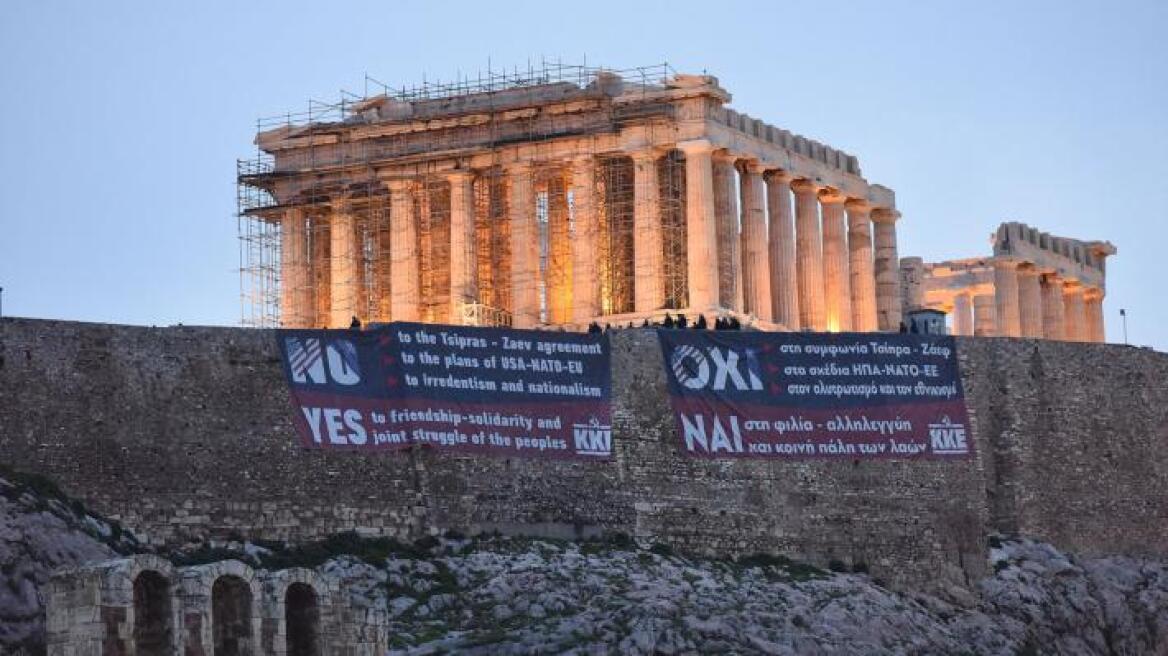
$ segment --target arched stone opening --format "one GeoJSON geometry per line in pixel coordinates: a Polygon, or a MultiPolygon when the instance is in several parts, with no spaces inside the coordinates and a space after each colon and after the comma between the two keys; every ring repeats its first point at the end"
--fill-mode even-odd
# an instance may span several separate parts
{"type": "Polygon", "coordinates": [[[252,592],[248,583],[238,576],[224,575],[216,579],[211,590],[213,652],[214,656],[241,656],[253,654],[252,637],[253,633],[252,622],[252,592]]]}
{"type": "Polygon", "coordinates": [[[133,580],[133,598],[134,610],[133,641],[136,654],[148,656],[171,654],[173,650],[173,620],[171,586],[169,580],[159,572],[152,570],[143,570],[133,580]]]}
{"type": "Polygon", "coordinates": [[[320,656],[320,610],[317,594],[310,584],[298,582],[288,586],[285,596],[286,655],[291,656],[320,656]]]}

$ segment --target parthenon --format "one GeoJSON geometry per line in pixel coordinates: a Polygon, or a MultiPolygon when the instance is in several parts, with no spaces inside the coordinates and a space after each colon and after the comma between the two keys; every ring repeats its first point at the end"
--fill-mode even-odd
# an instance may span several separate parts
{"type": "Polygon", "coordinates": [[[737,316],[763,330],[869,331],[898,329],[902,308],[894,192],[864,179],[856,157],[731,110],[730,95],[713,76],[680,74],[665,66],[616,71],[578,67],[548,67],[399,91],[391,88],[258,125],[259,159],[239,163],[240,210],[244,255],[245,324],[292,327],[346,327],[354,316],[365,322],[416,321],[477,325],[583,327],[593,321],[621,325],[671,313],[737,316]]]}
{"type": "Polygon", "coordinates": [[[1018,222],[1000,224],[992,239],[993,253],[991,257],[954,260],[927,264],[920,257],[906,257],[901,260],[905,310],[936,309],[950,314],[953,333],[959,335],[1000,336],[1095,342],[1105,342],[1103,303],[1105,291],[1105,259],[1118,251],[1111,243],[1100,241],[1083,241],[1055,236],[1018,222]]]}

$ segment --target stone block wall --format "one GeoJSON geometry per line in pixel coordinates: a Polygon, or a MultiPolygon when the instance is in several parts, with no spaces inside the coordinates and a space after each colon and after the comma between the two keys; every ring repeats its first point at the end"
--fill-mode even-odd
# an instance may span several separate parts
{"type": "MultiPolygon", "coordinates": [[[[132,643],[141,636],[134,628],[154,619],[160,626],[176,627],[180,617],[177,604],[161,604],[154,598],[151,610],[162,617],[136,618],[136,612],[142,610],[134,598],[140,593],[135,584],[144,572],[157,576],[166,588],[172,588],[176,572],[170,563],[156,556],[140,555],[77,568],[68,568],[55,573],[43,593],[47,612],[46,627],[48,654],[52,656],[88,656],[134,654],[132,643]]],[[[174,653],[181,652],[178,636],[171,630],[163,633],[154,632],[167,645],[155,647],[174,653]]],[[[169,589],[163,592],[163,598],[169,597],[174,591],[169,589]]]]}
{"type": "Polygon", "coordinates": [[[1053,543],[1064,550],[1085,555],[1124,554],[1164,558],[1168,553],[1168,354],[1116,345],[996,338],[960,338],[958,342],[967,401],[979,419],[979,443],[986,466],[986,493],[992,529],[1004,533],[1031,536],[1053,543]]]}
{"type": "Polygon", "coordinates": [[[984,572],[985,536],[993,531],[1032,535],[1073,551],[1168,556],[1168,458],[1164,453],[1168,407],[1168,355],[1126,347],[993,338],[962,338],[958,342],[977,453],[969,461],[708,461],[682,457],[666,393],[660,351],[652,331],[613,332],[614,462],[560,462],[438,454],[426,449],[376,455],[309,451],[300,448],[291,427],[292,410],[271,331],[194,327],[151,328],[3,318],[0,322],[0,463],[52,477],[68,492],[158,543],[179,544],[211,535],[306,540],[345,530],[410,539],[452,528],[469,534],[483,529],[571,538],[616,531],[691,551],[715,554],[778,553],[818,563],[864,564],[892,584],[963,584],[984,572]]]}

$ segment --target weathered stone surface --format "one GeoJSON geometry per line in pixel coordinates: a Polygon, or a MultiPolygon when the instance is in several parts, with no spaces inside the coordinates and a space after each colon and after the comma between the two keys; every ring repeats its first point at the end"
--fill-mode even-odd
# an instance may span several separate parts
{"type": "Polygon", "coordinates": [[[1102,343],[1106,341],[1102,308],[1105,286],[1106,259],[1118,251],[1110,242],[1079,240],[1056,236],[1017,222],[1007,222],[999,226],[993,239],[993,256],[925,263],[918,257],[901,258],[900,272],[905,310],[934,309],[954,315],[952,326],[954,334],[987,336],[992,335],[1102,343]],[[992,314],[977,312],[976,329],[969,325],[967,301],[971,295],[977,308],[979,296],[996,296],[996,307],[992,314]]]}
{"type": "Polygon", "coordinates": [[[57,479],[67,491],[160,544],[180,544],[213,536],[304,540],[346,530],[411,539],[451,528],[470,533],[494,530],[565,538],[617,531],[686,551],[719,554],[771,552],[815,562],[864,562],[891,585],[968,586],[985,572],[984,536],[991,530],[1036,536],[1071,551],[1092,554],[1162,555],[1168,552],[1168,466],[1163,448],[1168,407],[1168,356],[1125,347],[1000,339],[960,339],[959,346],[977,453],[969,461],[731,462],[696,460],[680,456],[655,337],[649,330],[613,333],[615,462],[587,463],[441,455],[425,450],[375,456],[302,450],[294,436],[288,399],[271,331],[184,327],[161,329],[13,319],[0,320],[0,461],[57,479]]]}
{"type": "Polygon", "coordinates": [[[738,653],[743,654],[967,654],[1011,656],[1026,652],[1072,654],[1156,654],[1168,638],[1168,568],[1162,563],[1123,558],[1077,559],[1040,542],[996,540],[991,555],[995,570],[969,591],[939,596],[892,591],[866,574],[828,572],[777,560],[732,561],[683,559],[655,546],[651,551],[589,543],[579,544],[545,541],[488,540],[472,543],[454,539],[421,559],[391,557],[378,568],[343,557],[324,566],[325,579],[342,572],[353,606],[385,607],[387,574],[393,577],[393,613],[387,625],[392,654],[533,654],[537,653],[626,654],[738,653]]]}
{"type": "MultiPolygon", "coordinates": [[[[132,541],[119,535],[114,527],[55,496],[47,495],[43,486],[0,478],[0,652],[17,653],[22,646],[31,649],[43,644],[46,627],[44,612],[46,598],[45,587],[55,569],[116,557],[118,549],[131,547],[132,541]]],[[[108,618],[92,613],[70,617],[68,621],[91,625],[96,633],[108,618]]],[[[77,598],[85,596],[80,589],[71,592],[77,598]]],[[[50,623],[46,629],[50,632],[61,628],[50,623]]]]}
{"type": "MultiPolygon", "coordinates": [[[[822,234],[815,195],[801,203],[799,274],[817,327],[846,331],[851,323],[850,279],[857,276],[859,291],[879,286],[883,329],[899,324],[895,231],[889,223],[877,229],[874,266],[859,266],[851,273],[841,214],[846,199],[892,212],[895,199],[891,189],[864,180],[856,157],[759,121],[726,106],[731,98],[715,77],[648,69],[620,72],[556,69],[530,79],[446,89],[433,98],[378,96],[361,100],[349,116],[320,116],[305,124],[292,114],[255,135],[262,156],[238,168],[244,234],[280,234],[248,250],[241,270],[261,293],[245,295],[248,325],[346,328],[352,319],[385,322],[384,301],[392,299],[392,320],[582,329],[590,322],[637,325],[665,310],[751,317],[759,329],[796,328],[794,305],[782,308],[787,319],[775,326],[770,289],[775,284],[795,304],[792,272],[770,267],[768,254],[795,248],[788,230],[767,233],[762,174],[801,179],[829,191],[822,234]],[[471,222],[483,251],[476,254],[489,286],[468,284],[471,222]],[[657,161],[682,154],[685,160],[676,176],[659,177],[657,161]],[[666,207],[687,219],[666,229],[661,220],[666,207]],[[271,277],[267,262],[281,262],[281,277],[271,277]],[[566,185],[571,184],[573,216],[569,223],[566,185]],[[683,261],[684,271],[664,264],[670,259],[683,261]],[[501,204],[508,221],[493,220],[501,204]],[[491,190],[497,180],[508,189],[491,190]]],[[[779,208],[771,222],[791,221],[779,208]]]]}

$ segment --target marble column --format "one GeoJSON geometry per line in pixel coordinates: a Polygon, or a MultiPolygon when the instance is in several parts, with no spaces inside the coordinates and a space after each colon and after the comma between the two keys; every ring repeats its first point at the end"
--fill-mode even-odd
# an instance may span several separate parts
{"type": "Polygon", "coordinates": [[[913,312],[924,308],[924,282],[926,271],[923,258],[913,256],[907,256],[900,259],[899,273],[902,289],[902,307],[904,312],[913,312]]]}
{"type": "Polygon", "coordinates": [[[1043,315],[1040,282],[1040,273],[1032,266],[1021,266],[1018,271],[1019,320],[1020,326],[1020,335],[1025,338],[1039,339],[1043,337],[1043,315]]]}
{"type": "Polygon", "coordinates": [[[1086,341],[1088,336],[1084,308],[1084,289],[1078,281],[1067,281],[1063,288],[1064,310],[1064,320],[1065,340],[1070,341],[1086,341]]]}
{"type": "Polygon", "coordinates": [[[572,262],[572,286],[573,322],[581,327],[592,321],[600,312],[599,285],[597,271],[598,229],[594,203],[595,181],[595,158],[583,157],[572,162],[571,174],[573,235],[571,240],[572,262]]]}
{"type": "Polygon", "coordinates": [[[742,231],[741,238],[743,311],[765,321],[772,321],[772,298],[770,286],[771,278],[769,264],[767,227],[766,223],[765,192],[762,174],[763,168],[756,162],[744,162],[740,169],[740,185],[742,204],[742,231]]]}
{"type": "Polygon", "coordinates": [[[981,337],[997,336],[997,326],[996,297],[992,294],[975,294],[973,298],[974,318],[974,335],[981,337]]]}
{"type": "Polygon", "coordinates": [[[662,308],[665,300],[664,251],[658,173],[658,154],[652,150],[642,150],[632,154],[634,165],[634,287],[635,296],[634,307],[637,312],[650,312],[662,308]]]}
{"type": "Polygon", "coordinates": [[[341,201],[333,204],[330,220],[330,303],[329,328],[348,328],[353,317],[365,318],[365,314],[359,306],[362,288],[361,271],[361,256],[356,231],[355,218],[348,203],[341,201]]]}
{"type": "Polygon", "coordinates": [[[421,278],[418,236],[416,221],[414,182],[405,180],[393,180],[388,183],[390,192],[391,256],[390,286],[391,292],[391,317],[393,321],[419,321],[421,317],[421,278]]]}
{"type": "Polygon", "coordinates": [[[716,311],[719,304],[719,285],[717,249],[717,230],[715,214],[712,151],[712,144],[705,139],[678,143],[678,148],[685,154],[686,170],[687,273],[690,309],[700,312],[716,311]]]}
{"type": "Polygon", "coordinates": [[[1062,278],[1053,273],[1047,273],[1041,277],[1041,289],[1043,324],[1043,335],[1045,339],[1054,340],[1065,340],[1063,285],[1062,278]]]}
{"type": "Polygon", "coordinates": [[[823,273],[823,257],[817,193],[818,189],[811,181],[800,179],[790,184],[795,196],[796,252],[799,298],[800,323],[803,328],[821,332],[828,330],[824,292],[823,273]]]}
{"type": "Polygon", "coordinates": [[[870,207],[865,201],[853,199],[846,202],[845,207],[847,211],[849,264],[852,318],[852,330],[859,332],[873,332],[878,330],[875,274],[874,269],[870,207]]]}
{"type": "Polygon", "coordinates": [[[894,209],[878,208],[871,212],[874,234],[874,272],[876,288],[877,316],[878,329],[884,331],[898,331],[902,318],[902,306],[900,288],[899,261],[897,250],[896,222],[901,214],[894,209]]]}
{"type": "Polygon", "coordinates": [[[512,326],[516,328],[533,328],[539,323],[540,313],[539,290],[539,265],[538,228],[535,207],[535,196],[532,165],[528,162],[518,162],[504,166],[509,182],[508,217],[510,228],[511,256],[512,326]]]}
{"type": "Polygon", "coordinates": [[[844,219],[844,196],[834,190],[822,190],[819,195],[822,222],[824,285],[828,330],[832,332],[848,332],[852,330],[852,315],[849,264],[849,258],[844,219]]]}
{"type": "Polygon", "coordinates": [[[450,185],[451,200],[450,213],[450,312],[449,323],[460,326],[463,322],[462,310],[464,305],[476,303],[478,299],[474,211],[473,174],[469,171],[457,171],[446,175],[450,185]]]}
{"type": "Polygon", "coordinates": [[[280,294],[281,327],[290,328],[299,328],[312,327],[313,321],[311,287],[309,283],[309,258],[305,216],[303,210],[295,208],[284,211],[280,218],[281,251],[280,268],[281,277],[280,294]]]}
{"type": "Polygon", "coordinates": [[[954,299],[953,322],[953,334],[961,336],[971,336],[975,334],[973,309],[971,295],[967,292],[957,293],[954,299]]]}
{"type": "Polygon", "coordinates": [[[996,308],[998,323],[997,335],[1005,337],[1021,337],[1021,325],[1019,311],[1018,262],[1011,258],[998,258],[993,261],[996,308]]]}
{"type": "Polygon", "coordinates": [[[738,311],[742,310],[743,304],[738,202],[736,184],[735,158],[723,150],[713,154],[713,173],[718,250],[719,290],[718,296],[720,306],[738,311]]]}
{"type": "Polygon", "coordinates": [[[1085,341],[1097,343],[1102,343],[1106,341],[1104,324],[1103,307],[1103,291],[1098,288],[1088,288],[1084,295],[1084,314],[1086,329],[1085,341]]]}
{"type": "Polygon", "coordinates": [[[790,184],[792,177],[784,171],[769,171],[765,176],[768,198],[768,261],[770,277],[772,320],[795,332],[800,329],[798,294],[798,281],[795,250],[795,235],[790,184]]]}

